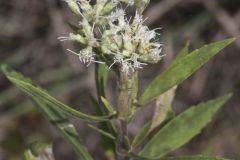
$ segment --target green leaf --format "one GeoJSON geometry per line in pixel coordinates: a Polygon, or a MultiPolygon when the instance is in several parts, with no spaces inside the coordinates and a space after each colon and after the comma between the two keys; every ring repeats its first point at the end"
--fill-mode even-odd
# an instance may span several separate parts
{"type": "Polygon", "coordinates": [[[52,125],[58,129],[61,134],[73,147],[73,148],[78,155],[84,159],[89,160],[93,160],[87,149],[80,138],[75,128],[68,120],[66,116],[62,112],[58,110],[54,107],[46,103],[45,103],[39,99],[35,98],[33,98],[34,101],[37,105],[39,109],[46,118],[47,119],[49,120],[52,125]]]}
{"type": "Polygon", "coordinates": [[[169,116],[173,111],[172,108],[172,103],[175,96],[175,91],[176,93],[177,86],[174,86],[174,87],[163,94],[157,98],[156,102],[156,106],[154,112],[153,119],[152,117],[152,122],[150,130],[152,131],[153,130],[162,124],[169,116]]]}
{"type": "Polygon", "coordinates": [[[70,107],[59,101],[53,97],[48,94],[47,91],[46,91],[35,85],[33,83],[29,78],[25,78],[24,76],[17,72],[16,72],[9,67],[5,65],[2,65],[1,68],[4,73],[10,81],[23,91],[25,92],[33,98],[36,98],[41,100],[50,105],[67,113],[82,119],[85,120],[97,122],[108,121],[108,116],[103,116],[101,117],[85,114],[74,109],[70,107]]]}
{"type": "Polygon", "coordinates": [[[196,155],[198,156],[190,156],[176,157],[167,157],[160,160],[227,160],[223,158],[214,157],[210,156],[196,155]]]}
{"type": "Polygon", "coordinates": [[[229,39],[210,44],[203,47],[194,51],[186,56],[185,56],[176,62],[167,69],[161,74],[154,79],[143,93],[139,99],[139,105],[143,105],[155,99],[160,95],[168,90],[174,86],[179,84],[190,76],[204,64],[221,50],[225,47],[232,43],[235,39],[236,38],[232,38],[230,39],[229,39]]]}
{"type": "Polygon", "coordinates": [[[180,51],[176,56],[171,65],[175,64],[176,63],[186,56],[187,55],[189,54],[189,42],[187,42],[183,49],[180,50],[180,51]]]}
{"type": "Polygon", "coordinates": [[[117,139],[114,137],[114,136],[107,132],[101,129],[89,124],[88,127],[89,127],[94,130],[98,132],[104,136],[113,140],[117,139]]]}
{"type": "Polygon", "coordinates": [[[200,133],[201,129],[209,122],[210,122],[211,118],[214,114],[231,96],[232,95],[228,95],[223,97],[212,100],[192,107],[176,117],[169,122],[159,131],[152,137],[144,147],[142,151],[140,152],[140,156],[146,157],[154,159],[155,158],[160,158],[170,152],[180,147],[186,143],[190,140],[196,135],[200,133]]]}
{"type": "Polygon", "coordinates": [[[102,103],[103,103],[105,107],[108,111],[110,113],[114,113],[115,111],[112,106],[108,100],[101,96],[102,103]]]}
{"type": "Polygon", "coordinates": [[[100,101],[101,96],[105,97],[105,91],[108,75],[108,70],[109,70],[107,65],[103,64],[96,64],[95,74],[96,78],[97,89],[98,95],[100,97],[98,97],[100,101]]]}

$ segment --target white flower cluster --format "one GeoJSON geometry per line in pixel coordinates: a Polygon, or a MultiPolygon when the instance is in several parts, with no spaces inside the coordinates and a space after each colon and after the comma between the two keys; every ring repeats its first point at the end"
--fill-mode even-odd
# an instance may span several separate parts
{"type": "Polygon", "coordinates": [[[123,72],[127,73],[130,71],[134,71],[139,68],[141,68],[148,63],[157,63],[162,57],[161,53],[162,51],[162,45],[157,40],[157,35],[156,30],[151,30],[145,25],[142,17],[137,11],[134,18],[127,18],[125,10],[118,7],[120,2],[124,2],[128,5],[134,5],[136,0],[97,0],[95,5],[91,5],[88,0],[63,0],[66,1],[73,12],[81,17],[81,21],[79,24],[79,29],[76,34],[70,33],[68,37],[59,37],[60,42],[68,40],[78,42],[87,46],[86,48],[77,53],[68,49],[68,51],[78,55],[81,62],[91,64],[91,62],[100,63],[106,63],[96,60],[96,57],[105,57],[108,59],[112,59],[109,65],[109,61],[108,63],[110,69],[113,65],[118,65],[123,72]],[[96,49],[101,53],[93,53],[96,49]]]}

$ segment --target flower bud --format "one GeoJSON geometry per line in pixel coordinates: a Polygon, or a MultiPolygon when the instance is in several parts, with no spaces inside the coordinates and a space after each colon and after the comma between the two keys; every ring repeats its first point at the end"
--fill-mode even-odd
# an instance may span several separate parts
{"type": "Polygon", "coordinates": [[[111,54],[112,52],[116,53],[114,52],[119,52],[119,48],[121,48],[122,44],[122,40],[121,36],[118,35],[113,33],[111,30],[107,30],[103,33],[101,41],[101,49],[104,54],[111,54]]]}
{"type": "Polygon", "coordinates": [[[88,43],[87,42],[85,38],[79,34],[75,34],[71,33],[69,35],[69,40],[77,42],[84,44],[88,43]]]}
{"type": "Polygon", "coordinates": [[[77,0],[64,0],[68,5],[70,9],[71,9],[73,13],[77,15],[81,15],[81,13],[78,5],[77,4],[77,0]]]}

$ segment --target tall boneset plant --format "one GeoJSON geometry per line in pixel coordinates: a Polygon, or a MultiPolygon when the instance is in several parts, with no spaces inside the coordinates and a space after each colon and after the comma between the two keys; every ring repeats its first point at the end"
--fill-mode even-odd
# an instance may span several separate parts
{"type": "MultiPolygon", "coordinates": [[[[93,159],[92,155],[85,146],[77,133],[75,127],[66,119],[69,115],[86,121],[90,127],[102,135],[102,142],[107,154],[105,155],[110,159],[124,160],[137,159],[152,160],[156,159],[169,160],[220,160],[221,158],[200,155],[196,156],[173,157],[169,157],[168,153],[180,147],[186,143],[199,133],[204,126],[209,122],[214,114],[231,96],[231,94],[193,106],[179,115],[175,115],[171,107],[175,92],[177,86],[191,75],[216,54],[225,47],[232,43],[235,39],[229,39],[213,43],[205,46],[190,53],[187,45],[182,49],[167,69],[165,70],[150,83],[140,96],[138,92],[138,73],[139,69],[144,69],[144,66],[157,63],[163,58],[162,49],[162,44],[158,41],[159,34],[156,32],[159,28],[151,30],[144,24],[145,20],[142,15],[143,11],[147,6],[150,0],[98,0],[94,3],[87,0],[64,0],[79,20],[79,25],[72,27],[75,30],[67,36],[57,38],[61,41],[69,41],[79,43],[84,46],[81,50],[67,49],[68,52],[77,56],[81,62],[87,66],[92,65],[96,65],[96,82],[98,98],[94,101],[98,109],[98,115],[89,115],[76,110],[51,96],[28,78],[16,72],[6,65],[1,65],[1,69],[8,79],[21,90],[28,94],[32,99],[40,111],[59,132],[71,145],[76,152],[80,159],[89,160],[93,159]],[[136,112],[150,102],[156,100],[158,101],[153,118],[140,129],[133,139],[130,139],[128,132],[128,127],[134,117],[136,112]],[[107,98],[105,92],[108,74],[109,70],[113,70],[119,82],[117,106],[113,106],[107,98]],[[130,6],[137,9],[133,16],[129,16],[126,12],[126,8],[130,6]],[[93,121],[97,125],[92,125],[93,121]]],[[[45,149],[50,147],[43,144],[36,144],[34,148],[26,151],[24,155],[26,160],[32,160],[38,157],[44,157],[45,149]]]]}

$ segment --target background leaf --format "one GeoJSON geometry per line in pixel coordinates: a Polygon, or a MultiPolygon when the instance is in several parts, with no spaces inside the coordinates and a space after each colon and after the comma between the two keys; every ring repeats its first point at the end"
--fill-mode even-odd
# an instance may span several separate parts
{"type": "Polygon", "coordinates": [[[48,94],[47,91],[46,91],[35,85],[33,83],[29,78],[25,78],[24,76],[19,73],[16,72],[9,67],[5,65],[2,65],[1,68],[4,73],[10,81],[23,91],[25,92],[33,98],[36,98],[41,100],[50,105],[54,107],[70,114],[77,117],[82,119],[85,120],[97,122],[107,121],[108,120],[107,116],[103,117],[99,117],[86,114],[85,114],[74,109],[70,107],[59,101],[53,97],[48,94]]]}
{"type": "Polygon", "coordinates": [[[70,123],[65,115],[61,112],[57,110],[56,109],[56,108],[49,105],[38,99],[34,98],[34,102],[39,106],[39,109],[45,117],[49,120],[51,124],[57,128],[61,134],[73,147],[73,148],[80,157],[82,157],[87,160],[91,160],[93,159],[89,153],[87,149],[80,138],[74,126],[70,123]]]}
{"type": "Polygon", "coordinates": [[[203,47],[194,51],[178,61],[172,65],[166,70],[161,74],[154,79],[143,93],[141,97],[139,99],[139,105],[143,105],[156,98],[163,93],[174,86],[179,84],[190,76],[205,63],[216,54],[225,47],[230,44],[236,39],[234,38],[230,38],[232,39],[229,39],[210,44],[203,47]]]}
{"type": "Polygon", "coordinates": [[[92,158],[88,152],[87,149],[82,142],[74,126],[69,122],[67,118],[62,111],[58,109],[59,108],[54,105],[62,102],[52,103],[46,103],[48,102],[47,97],[51,101],[55,101],[55,99],[51,97],[46,93],[48,92],[43,91],[39,88],[35,87],[32,82],[29,78],[26,78],[22,75],[14,71],[7,66],[6,65],[2,65],[1,67],[3,71],[10,81],[11,81],[30,95],[38,107],[38,108],[51,124],[57,128],[65,139],[72,145],[77,154],[87,160],[92,160],[92,158]],[[39,94],[43,94],[43,96],[38,96],[39,94]]]}
{"type": "Polygon", "coordinates": [[[212,100],[192,107],[175,118],[168,123],[153,137],[148,142],[140,153],[140,156],[146,157],[154,159],[155,158],[159,158],[163,156],[169,152],[174,150],[178,148],[186,143],[192,138],[196,135],[200,133],[201,129],[209,122],[210,122],[211,118],[216,111],[232,96],[228,95],[223,97],[212,100]]]}

